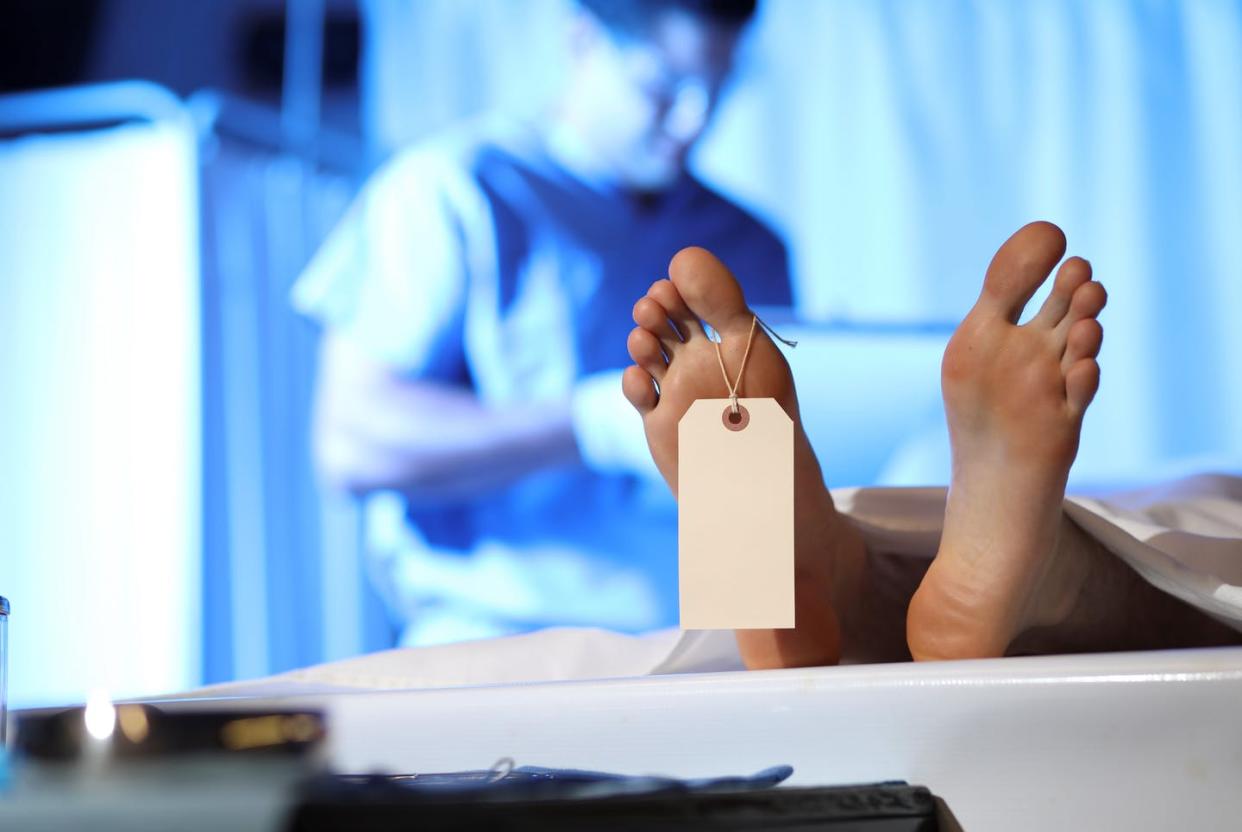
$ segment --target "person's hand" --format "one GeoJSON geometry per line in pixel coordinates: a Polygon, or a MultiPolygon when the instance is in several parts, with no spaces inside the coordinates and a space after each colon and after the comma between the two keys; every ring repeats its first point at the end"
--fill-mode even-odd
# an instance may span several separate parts
{"type": "Polygon", "coordinates": [[[596,373],[579,380],[572,394],[572,413],[574,433],[584,462],[594,470],[604,473],[627,473],[658,480],[660,476],[648,449],[641,420],[625,400],[621,384],[622,371],[618,369],[596,373]]]}

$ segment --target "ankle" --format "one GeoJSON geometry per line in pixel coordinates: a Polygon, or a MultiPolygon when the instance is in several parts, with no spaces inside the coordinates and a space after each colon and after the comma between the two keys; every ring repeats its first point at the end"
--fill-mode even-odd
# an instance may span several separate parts
{"type": "Polygon", "coordinates": [[[744,663],[748,669],[763,669],[830,665],[838,662],[841,650],[841,629],[832,601],[842,594],[837,588],[842,571],[837,557],[843,550],[842,541],[848,541],[859,533],[836,510],[816,466],[813,472],[808,469],[800,470],[796,485],[795,510],[795,603],[796,628],[783,630],[736,630],[735,638],[744,663]]]}
{"type": "Polygon", "coordinates": [[[1099,543],[1087,536],[1076,524],[1063,514],[1052,553],[1046,562],[1048,568],[1037,582],[1022,618],[1023,629],[1063,627],[1072,620],[1082,616],[1085,591],[1098,570],[1102,553],[1099,543]]]}

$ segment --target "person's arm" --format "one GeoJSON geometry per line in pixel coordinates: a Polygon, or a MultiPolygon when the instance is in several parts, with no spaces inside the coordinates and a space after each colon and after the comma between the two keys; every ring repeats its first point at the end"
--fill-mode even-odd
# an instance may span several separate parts
{"type": "Polygon", "coordinates": [[[330,485],[357,493],[383,488],[399,489],[417,501],[449,501],[465,499],[508,483],[532,471],[577,461],[579,456],[572,427],[570,401],[488,407],[470,391],[438,382],[408,380],[329,329],[324,334],[320,358],[314,432],[315,457],[321,474],[330,485]]]}

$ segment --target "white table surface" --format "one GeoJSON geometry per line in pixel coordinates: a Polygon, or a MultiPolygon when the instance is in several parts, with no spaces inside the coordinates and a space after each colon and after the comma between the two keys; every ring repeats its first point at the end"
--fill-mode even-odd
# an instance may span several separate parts
{"type": "Polygon", "coordinates": [[[485,768],[504,756],[524,764],[691,777],[747,773],[781,762],[795,766],[789,785],[826,785],[897,779],[927,786],[946,800],[965,829],[1242,829],[1242,648],[1218,649],[684,675],[590,681],[548,682],[408,691],[361,692],[213,701],[326,709],[329,721],[331,764],[343,771],[437,772],[485,768]]]}

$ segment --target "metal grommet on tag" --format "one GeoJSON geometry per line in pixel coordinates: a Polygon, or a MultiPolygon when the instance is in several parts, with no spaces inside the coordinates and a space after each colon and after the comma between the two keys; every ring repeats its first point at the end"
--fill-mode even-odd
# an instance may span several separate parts
{"type": "Polygon", "coordinates": [[[747,409],[739,403],[736,414],[731,405],[725,408],[722,414],[722,421],[725,427],[730,430],[735,432],[744,430],[750,422],[750,415],[747,409]]]}

